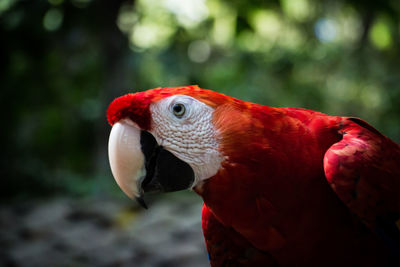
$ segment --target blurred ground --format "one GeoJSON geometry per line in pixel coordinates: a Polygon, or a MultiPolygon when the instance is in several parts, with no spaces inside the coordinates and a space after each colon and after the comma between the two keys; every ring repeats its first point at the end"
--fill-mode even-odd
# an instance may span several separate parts
{"type": "Polygon", "coordinates": [[[110,199],[103,199],[75,200],[63,198],[56,198],[45,201],[31,201],[22,203],[0,206],[0,266],[101,266],[208,266],[208,258],[205,248],[201,227],[201,199],[193,194],[178,194],[168,201],[160,200],[151,204],[148,210],[143,210],[130,200],[110,199]]]}

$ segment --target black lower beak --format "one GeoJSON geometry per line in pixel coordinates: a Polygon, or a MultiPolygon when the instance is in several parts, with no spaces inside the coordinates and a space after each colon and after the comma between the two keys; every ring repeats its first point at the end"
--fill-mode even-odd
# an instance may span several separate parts
{"type": "Polygon", "coordinates": [[[135,198],[136,200],[139,204],[141,206],[146,209],[148,209],[148,207],[143,198],[144,197],[137,197],[135,198]]]}
{"type": "MultiPolygon", "coordinates": [[[[152,134],[146,131],[142,131],[140,140],[142,153],[145,155],[145,163],[146,175],[141,185],[142,190],[146,193],[161,192],[172,192],[187,189],[193,185],[194,179],[194,173],[190,165],[178,158],[173,154],[161,146],[158,145],[152,134]]],[[[137,198],[137,200],[141,206],[147,208],[147,206],[142,198],[137,198]]]]}

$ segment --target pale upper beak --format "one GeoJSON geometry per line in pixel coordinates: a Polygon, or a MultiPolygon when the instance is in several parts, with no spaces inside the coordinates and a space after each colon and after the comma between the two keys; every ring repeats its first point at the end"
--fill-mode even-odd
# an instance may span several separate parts
{"type": "Polygon", "coordinates": [[[158,145],[156,140],[150,132],[142,130],[133,122],[127,118],[114,124],[111,131],[108,145],[110,166],[114,177],[117,183],[120,187],[131,199],[135,199],[145,208],[147,208],[143,198],[144,193],[159,192],[171,192],[186,189],[191,187],[194,181],[194,173],[190,165],[181,160],[163,147],[158,145]]]}
{"type": "Polygon", "coordinates": [[[134,199],[140,197],[143,193],[140,185],[146,176],[145,161],[145,157],[141,149],[141,145],[140,141],[141,135],[141,131],[136,124],[129,120],[123,120],[114,124],[110,134],[108,147],[109,159],[112,173],[118,185],[130,198],[134,199]]]}

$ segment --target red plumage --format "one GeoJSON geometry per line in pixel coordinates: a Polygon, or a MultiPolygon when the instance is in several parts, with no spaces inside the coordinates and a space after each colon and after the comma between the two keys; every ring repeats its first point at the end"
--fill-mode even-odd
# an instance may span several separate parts
{"type": "Polygon", "coordinates": [[[217,174],[193,189],[204,199],[203,215],[203,230],[212,266],[228,266],[245,265],[249,266],[272,265],[321,266],[355,265],[360,266],[381,266],[399,261],[400,241],[399,223],[400,215],[400,147],[362,120],[354,118],[330,116],[310,110],[289,108],[274,108],[246,102],[194,86],[150,90],[142,93],[128,95],[113,102],[108,111],[108,119],[111,124],[127,116],[148,131],[151,127],[149,104],[171,95],[182,94],[191,96],[214,108],[213,122],[218,134],[219,148],[224,157],[221,168],[217,174]]]}

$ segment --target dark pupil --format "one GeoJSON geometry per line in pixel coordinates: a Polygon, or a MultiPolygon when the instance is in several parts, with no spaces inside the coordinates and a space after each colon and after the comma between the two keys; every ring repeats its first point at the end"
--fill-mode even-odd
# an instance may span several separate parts
{"type": "Polygon", "coordinates": [[[173,108],[176,113],[178,113],[178,114],[182,112],[182,108],[183,109],[181,105],[175,105],[173,108]]]}

